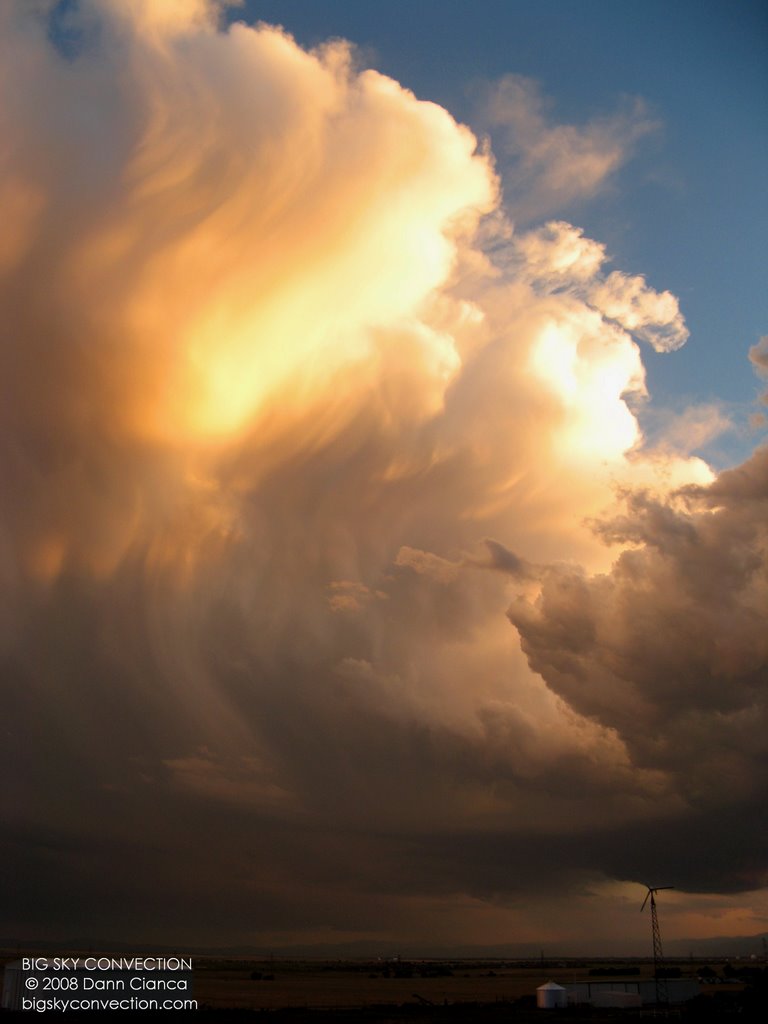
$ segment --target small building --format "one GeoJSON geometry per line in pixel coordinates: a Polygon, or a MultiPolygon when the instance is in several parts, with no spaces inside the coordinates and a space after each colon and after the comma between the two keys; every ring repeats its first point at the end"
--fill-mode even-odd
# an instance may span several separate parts
{"type": "Polygon", "coordinates": [[[567,990],[562,986],[550,980],[546,983],[538,987],[536,991],[537,1005],[538,1008],[546,1009],[565,1008],[568,1002],[568,997],[567,990]]]}
{"type": "MultiPolygon", "coordinates": [[[[572,1005],[577,1004],[599,1006],[646,1006],[656,1004],[656,982],[652,979],[622,980],[576,982],[567,986],[568,1003],[572,1005]],[[628,1002],[626,996],[632,997],[628,1002]]],[[[668,1003],[672,1005],[679,1005],[699,995],[700,987],[695,978],[665,979],[668,1003]]]]}

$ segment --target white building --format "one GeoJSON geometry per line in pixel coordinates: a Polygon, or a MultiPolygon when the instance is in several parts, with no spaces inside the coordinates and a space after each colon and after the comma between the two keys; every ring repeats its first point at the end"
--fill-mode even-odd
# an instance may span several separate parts
{"type": "Polygon", "coordinates": [[[538,987],[536,991],[537,1005],[538,1008],[546,1009],[563,1008],[567,1006],[568,1001],[566,988],[550,980],[546,983],[538,987]]]}
{"type": "MultiPolygon", "coordinates": [[[[621,981],[587,981],[570,984],[566,987],[569,1004],[586,1004],[605,1007],[610,1006],[651,1005],[656,1002],[656,982],[652,979],[621,981]]],[[[678,1005],[694,998],[701,991],[697,980],[692,978],[665,979],[667,998],[670,1005],[678,1005]]]]}

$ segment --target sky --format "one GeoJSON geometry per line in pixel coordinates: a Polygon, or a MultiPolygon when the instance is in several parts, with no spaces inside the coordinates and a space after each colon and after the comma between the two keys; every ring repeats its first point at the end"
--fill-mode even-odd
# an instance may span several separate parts
{"type": "Polygon", "coordinates": [[[658,903],[669,943],[761,935],[768,930],[768,847],[765,830],[768,561],[767,323],[764,261],[768,9],[756,3],[254,2],[226,8],[210,0],[11,0],[0,8],[0,186],[5,224],[0,244],[0,473],[0,651],[3,686],[3,873],[15,881],[1,911],[3,943],[383,952],[648,953],[650,922],[638,913],[646,885],[674,886],[658,903]]]}

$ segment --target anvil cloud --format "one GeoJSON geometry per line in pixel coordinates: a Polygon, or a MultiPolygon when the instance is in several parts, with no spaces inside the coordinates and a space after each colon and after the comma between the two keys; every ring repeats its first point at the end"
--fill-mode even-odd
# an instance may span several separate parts
{"type": "Polygon", "coordinates": [[[644,447],[636,409],[647,399],[641,344],[672,352],[688,338],[676,298],[608,266],[606,248],[566,221],[546,218],[567,144],[578,148],[591,191],[646,129],[641,110],[583,132],[544,124],[536,92],[507,80],[505,124],[522,151],[540,223],[518,232],[509,221],[491,151],[446,111],[360,64],[348,44],[336,40],[308,53],[276,26],[219,25],[217,4],[203,0],[82,0],[69,15],[67,48],[48,34],[49,4],[8,3],[0,11],[0,191],[7,220],[0,249],[0,378],[3,386],[0,649],[5,695],[6,867],[18,883],[4,907],[8,940],[70,938],[262,946],[361,939],[418,944],[579,939],[562,906],[545,935],[535,922],[539,905],[568,890],[577,919],[590,891],[658,876],[692,892],[738,894],[764,885],[766,856],[754,824],[764,794],[766,534],[765,452],[717,477],[701,459],[644,447]]]}

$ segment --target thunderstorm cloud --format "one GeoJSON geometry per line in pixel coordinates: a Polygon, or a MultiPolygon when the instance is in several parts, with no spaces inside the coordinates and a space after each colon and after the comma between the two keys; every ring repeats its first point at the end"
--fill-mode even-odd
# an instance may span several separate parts
{"type": "MultiPolygon", "coordinates": [[[[586,893],[650,879],[696,894],[743,894],[765,885],[766,850],[757,823],[764,807],[768,464],[765,450],[717,477],[702,460],[644,446],[636,409],[647,397],[641,346],[672,352],[688,338],[676,298],[608,265],[605,247],[562,219],[514,230],[492,153],[445,111],[368,67],[340,40],[307,52],[279,27],[229,24],[214,0],[80,0],[52,30],[52,4],[11,0],[0,8],[0,192],[5,217],[0,247],[0,472],[0,654],[4,687],[4,871],[17,882],[3,905],[7,940],[169,941],[259,947],[352,940],[438,944],[540,940],[535,908],[567,891],[572,902],[546,905],[562,936],[586,906],[586,893]]],[[[551,124],[533,84],[510,77],[493,93],[492,111],[519,163],[510,208],[556,216],[552,196],[594,194],[651,125],[640,106],[579,128],[551,124]]],[[[751,350],[756,368],[765,370],[763,343],[751,350]]]]}

